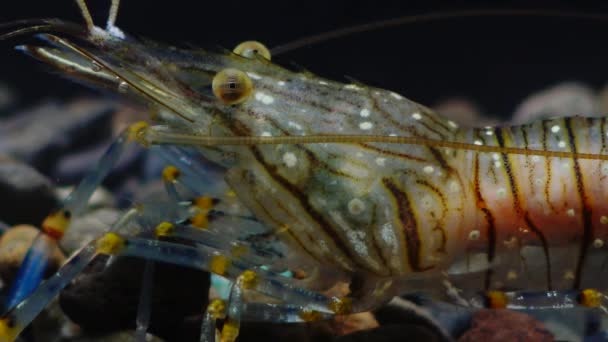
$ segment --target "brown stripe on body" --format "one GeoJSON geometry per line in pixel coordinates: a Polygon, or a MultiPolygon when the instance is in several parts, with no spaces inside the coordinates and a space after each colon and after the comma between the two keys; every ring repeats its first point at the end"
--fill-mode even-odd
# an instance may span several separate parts
{"type": "Polygon", "coordinates": [[[440,190],[440,189],[435,186],[427,181],[418,179],[416,183],[429,189],[439,197],[441,202],[442,211],[441,216],[438,220],[438,224],[433,228],[433,231],[439,231],[442,237],[442,241],[440,246],[437,250],[437,252],[446,253],[446,247],[447,235],[444,229],[445,223],[445,218],[447,214],[447,200],[444,194],[440,190]]]}
{"type": "MultiPolygon", "coordinates": [[[[577,188],[582,207],[583,227],[583,235],[581,241],[579,255],[576,268],[575,277],[573,284],[574,288],[579,289],[588,247],[590,244],[593,236],[592,225],[592,210],[584,188],[583,179],[578,159],[573,157],[573,170],[575,175],[577,188]]],[[[567,131],[570,147],[573,153],[577,153],[577,148],[574,133],[571,124],[571,118],[564,118],[564,124],[567,131]]]]}
{"type": "Polygon", "coordinates": [[[391,193],[398,207],[399,219],[405,233],[405,238],[407,246],[408,263],[413,271],[420,272],[433,268],[432,266],[426,267],[422,267],[420,263],[421,242],[418,230],[418,227],[414,212],[412,210],[410,201],[406,193],[401,190],[391,179],[386,177],[381,179],[384,185],[391,193]]]}
{"type": "Polygon", "coordinates": [[[489,267],[484,278],[484,289],[489,290],[493,273],[492,263],[495,257],[496,245],[496,235],[495,220],[481,193],[480,184],[480,178],[479,153],[474,153],[474,167],[473,176],[474,193],[476,200],[476,206],[483,212],[486,223],[486,232],[488,244],[487,249],[487,259],[489,267]]]}
{"type": "MultiPolygon", "coordinates": [[[[349,258],[350,262],[366,269],[366,265],[358,263],[352,251],[348,245],[343,242],[336,232],[332,230],[331,225],[327,220],[312,207],[305,195],[302,194],[297,187],[296,187],[278,173],[276,166],[267,163],[258,147],[254,145],[249,145],[248,148],[257,162],[262,166],[272,179],[286,190],[297,200],[301,207],[319,226],[331,239],[344,256],[349,258]]],[[[233,133],[238,136],[246,136],[251,135],[250,130],[241,123],[237,121],[223,123],[232,129],[233,133]]]]}
{"type": "MultiPolygon", "coordinates": [[[[547,178],[545,184],[544,192],[545,200],[550,209],[555,213],[558,213],[552,202],[550,196],[550,186],[552,179],[551,157],[544,157],[545,165],[545,173],[547,178]]],[[[547,121],[543,120],[541,123],[542,127],[542,134],[541,138],[542,142],[543,150],[548,150],[547,132],[548,128],[547,125],[547,121]]]]}
{"type": "MultiPolygon", "coordinates": [[[[522,217],[530,230],[537,236],[540,241],[542,246],[546,264],[546,271],[547,285],[548,291],[552,289],[551,267],[548,243],[543,233],[533,222],[529,216],[528,212],[522,208],[520,198],[518,186],[514,177],[511,162],[507,153],[502,153],[502,158],[505,170],[511,191],[513,200],[513,206],[519,217],[522,217]]],[[[501,128],[495,128],[494,131],[499,147],[505,147],[504,137],[501,128]]]]}

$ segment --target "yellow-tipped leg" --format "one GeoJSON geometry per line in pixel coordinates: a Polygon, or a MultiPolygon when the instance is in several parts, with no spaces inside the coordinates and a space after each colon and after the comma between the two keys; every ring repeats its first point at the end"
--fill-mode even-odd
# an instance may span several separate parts
{"type": "Polygon", "coordinates": [[[110,232],[98,240],[96,245],[98,253],[110,255],[115,255],[119,253],[125,246],[125,241],[122,237],[115,233],[110,232]]]}
{"type": "Polygon", "coordinates": [[[236,341],[237,338],[240,331],[240,321],[237,321],[229,319],[224,323],[222,329],[220,342],[232,342],[236,341]]]}
{"type": "Polygon", "coordinates": [[[595,308],[600,307],[602,303],[603,295],[602,293],[594,289],[586,289],[582,291],[581,291],[579,299],[581,305],[587,307],[591,308],[595,308]]]}
{"type": "Polygon", "coordinates": [[[165,167],[162,172],[162,177],[165,182],[175,182],[179,177],[181,173],[177,167],[170,165],[166,167],[165,167]]]}
{"type": "Polygon", "coordinates": [[[14,323],[10,317],[4,317],[0,319],[0,342],[11,342],[15,340],[17,336],[16,330],[17,331],[20,329],[15,329],[14,323]]]}
{"type": "Polygon", "coordinates": [[[175,227],[172,223],[166,222],[161,222],[155,229],[155,233],[156,237],[165,237],[173,235],[175,231],[175,227]]]}
{"type": "Polygon", "coordinates": [[[352,313],[352,299],[345,297],[341,298],[333,297],[329,304],[329,307],[335,314],[340,315],[344,315],[352,313]]]}
{"type": "Polygon", "coordinates": [[[509,303],[509,300],[507,296],[504,292],[500,291],[488,291],[486,294],[487,304],[488,308],[495,309],[502,309],[506,308],[509,303]]]}
{"type": "Polygon", "coordinates": [[[42,224],[42,229],[47,235],[56,240],[60,240],[63,236],[69,225],[71,220],[71,212],[65,209],[61,209],[47,216],[44,220],[42,224]]]}

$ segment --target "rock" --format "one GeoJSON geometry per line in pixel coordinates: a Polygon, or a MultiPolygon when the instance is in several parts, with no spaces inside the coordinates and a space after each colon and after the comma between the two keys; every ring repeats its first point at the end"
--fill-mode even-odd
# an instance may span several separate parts
{"type": "Polygon", "coordinates": [[[444,117],[451,120],[464,127],[481,127],[496,124],[498,121],[494,119],[484,117],[479,108],[473,102],[463,98],[449,98],[438,103],[432,108],[444,117]]]}
{"type": "Polygon", "coordinates": [[[7,113],[14,106],[16,102],[16,95],[13,90],[7,85],[3,83],[0,83],[0,117],[7,113]]]}
{"type": "MultiPolygon", "coordinates": [[[[451,334],[445,328],[437,318],[437,316],[432,314],[436,303],[428,300],[423,297],[417,298],[417,303],[407,299],[395,297],[388,303],[375,311],[374,315],[381,326],[408,324],[418,327],[426,332],[432,332],[436,339],[442,341],[451,341],[451,334]]],[[[457,319],[457,316],[451,315],[451,318],[457,319]]]]}
{"type": "Polygon", "coordinates": [[[428,342],[441,341],[446,341],[442,336],[438,335],[428,327],[405,322],[402,324],[392,324],[378,327],[374,329],[361,331],[351,334],[339,337],[333,340],[336,342],[368,342],[366,341],[383,342],[422,341],[428,342]]]}
{"type": "Polygon", "coordinates": [[[350,334],[358,331],[371,329],[376,328],[380,325],[371,312],[363,312],[344,316],[339,316],[334,319],[330,324],[335,335],[340,336],[350,334]]]}
{"type": "Polygon", "coordinates": [[[52,210],[58,206],[59,202],[55,195],[51,182],[37,171],[25,164],[0,156],[0,220],[12,225],[26,223],[28,224],[39,225],[42,221],[52,210]]]}
{"type": "Polygon", "coordinates": [[[591,88],[579,83],[570,82],[560,84],[537,93],[530,96],[521,103],[516,110],[511,122],[513,124],[521,124],[544,118],[571,116],[597,116],[600,108],[600,99],[591,88]]]}
{"type": "MultiPolygon", "coordinates": [[[[40,231],[35,227],[27,225],[18,225],[6,231],[0,239],[0,275],[5,283],[11,283],[16,275],[23,260],[29,248],[40,231]]],[[[47,276],[53,273],[64,263],[65,257],[59,248],[56,248],[47,270],[47,276]]]]}
{"type": "MultiPolygon", "coordinates": [[[[67,339],[63,339],[60,341],[69,342],[129,342],[136,341],[136,335],[135,331],[130,330],[128,331],[121,331],[109,334],[86,334],[82,336],[67,339]]],[[[147,334],[146,342],[162,342],[162,339],[151,334],[147,334]]]]}
{"type": "MultiPolygon", "coordinates": [[[[102,208],[114,207],[115,203],[114,196],[109,191],[102,187],[98,187],[93,193],[88,203],[88,209],[90,210],[102,208]]],[[[74,189],[74,186],[66,186],[64,187],[59,187],[55,189],[55,193],[58,198],[62,200],[66,198],[74,189]]]]}
{"type": "Polygon", "coordinates": [[[112,124],[111,114],[115,111],[115,106],[111,102],[94,100],[78,100],[68,104],[48,103],[40,105],[5,119],[0,120],[0,153],[8,154],[33,166],[44,173],[48,172],[59,157],[69,151],[87,146],[106,139],[111,134],[112,124]]]}
{"type": "MultiPolygon", "coordinates": [[[[135,319],[141,290],[142,278],[145,260],[131,257],[119,257],[106,268],[104,267],[109,257],[105,256],[99,256],[93,261],[92,265],[60,294],[60,304],[65,313],[86,332],[108,333],[135,327],[135,319]]],[[[205,310],[207,304],[209,288],[209,274],[194,269],[158,262],[155,265],[152,295],[150,332],[162,338],[173,338],[182,325],[186,317],[199,314],[205,310]]]]}
{"type": "MultiPolygon", "coordinates": [[[[112,139],[104,141],[87,149],[68,154],[60,158],[50,172],[51,176],[64,184],[76,184],[95,167],[103,155],[114,140],[112,139]]],[[[131,175],[138,174],[143,166],[144,154],[144,149],[137,145],[133,145],[128,147],[108,175],[104,180],[104,184],[111,187],[123,183],[125,179],[131,175]]]]}
{"type": "Polygon", "coordinates": [[[458,341],[462,342],[469,341],[535,341],[554,341],[552,334],[545,328],[543,324],[530,316],[522,313],[508,310],[494,310],[484,309],[474,313],[472,321],[471,328],[462,335],[458,341]]]}
{"type": "Polygon", "coordinates": [[[74,217],[69,228],[60,242],[61,247],[69,253],[73,252],[104,233],[109,230],[113,223],[117,221],[121,214],[120,210],[108,208],[102,208],[93,210],[82,215],[74,217]]]}

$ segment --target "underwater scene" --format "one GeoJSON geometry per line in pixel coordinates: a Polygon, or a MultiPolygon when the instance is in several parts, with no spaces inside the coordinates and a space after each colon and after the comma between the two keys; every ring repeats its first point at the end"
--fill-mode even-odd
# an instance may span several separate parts
{"type": "Polygon", "coordinates": [[[24,1],[3,4],[0,19],[0,341],[523,341],[608,341],[608,79],[604,70],[608,56],[608,5],[602,2],[450,1],[375,2],[365,1],[172,2],[63,0],[50,2],[24,1]]]}

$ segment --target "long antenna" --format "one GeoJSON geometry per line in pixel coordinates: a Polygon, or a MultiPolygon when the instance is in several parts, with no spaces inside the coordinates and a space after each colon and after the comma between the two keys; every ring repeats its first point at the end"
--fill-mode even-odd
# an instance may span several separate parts
{"type": "Polygon", "coordinates": [[[340,38],[354,34],[416,23],[458,18],[477,17],[514,16],[541,17],[573,18],[582,19],[602,20],[604,21],[608,20],[607,14],[579,12],[571,12],[556,10],[545,10],[541,9],[523,10],[502,10],[480,9],[478,10],[470,10],[443,12],[438,12],[416,15],[409,15],[400,17],[347,27],[304,37],[275,47],[271,49],[271,54],[274,56],[305,47],[340,38]]]}
{"type": "Polygon", "coordinates": [[[111,6],[109,12],[107,23],[107,27],[108,29],[115,26],[117,16],[120,3],[120,0],[112,0],[111,6]]]}
{"type": "Polygon", "coordinates": [[[92,17],[88,8],[86,4],[85,0],[75,0],[80,10],[86,24],[88,31],[93,31],[94,27],[94,23],[92,17]]]}

